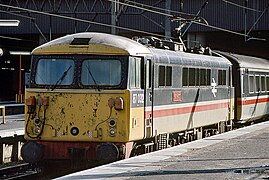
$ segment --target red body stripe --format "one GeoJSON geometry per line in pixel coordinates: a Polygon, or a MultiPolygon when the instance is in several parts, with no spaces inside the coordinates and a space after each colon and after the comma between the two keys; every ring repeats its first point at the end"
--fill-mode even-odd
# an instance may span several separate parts
{"type": "Polygon", "coordinates": [[[246,105],[254,104],[259,103],[269,102],[269,98],[261,98],[257,99],[245,100],[237,100],[237,105],[241,106],[246,105]]]}
{"type": "MultiPolygon", "coordinates": [[[[174,108],[159,110],[154,110],[154,112],[153,113],[155,118],[158,117],[172,116],[176,115],[185,114],[196,112],[208,111],[211,110],[223,108],[227,108],[229,103],[228,102],[224,102],[224,103],[213,104],[205,105],[196,106],[186,107],[174,108]]],[[[148,111],[146,112],[145,113],[145,117],[149,117],[150,112],[148,111]]]]}

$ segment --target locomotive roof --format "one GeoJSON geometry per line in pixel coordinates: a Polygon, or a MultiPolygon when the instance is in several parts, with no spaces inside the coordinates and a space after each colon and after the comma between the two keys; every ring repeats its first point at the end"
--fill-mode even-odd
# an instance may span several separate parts
{"type": "Polygon", "coordinates": [[[180,51],[172,51],[159,49],[153,48],[149,48],[152,52],[153,57],[157,63],[164,63],[179,64],[187,66],[197,66],[210,67],[225,68],[231,65],[231,62],[226,58],[222,56],[218,55],[216,56],[199,54],[191,53],[180,51]]]}
{"type": "Polygon", "coordinates": [[[253,69],[269,69],[269,60],[261,58],[254,57],[250,56],[236,54],[224,52],[218,52],[223,55],[232,61],[234,61],[241,67],[253,69]]]}
{"type": "Polygon", "coordinates": [[[128,38],[120,36],[103,33],[91,32],[85,32],[83,33],[78,33],[69,35],[53,40],[38,47],[33,50],[31,54],[36,55],[73,54],[91,54],[118,55],[122,55],[145,56],[152,56],[155,62],[166,63],[171,63],[194,66],[222,67],[226,67],[230,65],[230,63],[227,59],[220,56],[210,56],[198,54],[189,53],[180,51],[176,51],[153,48],[148,47],[128,38]]]}
{"type": "Polygon", "coordinates": [[[32,52],[33,55],[50,54],[103,54],[124,55],[146,55],[146,54],[150,55],[151,53],[148,48],[137,42],[127,38],[120,36],[102,33],[88,32],[78,33],[70,35],[65,36],[51,41],[40,46],[34,49],[32,52]]]}

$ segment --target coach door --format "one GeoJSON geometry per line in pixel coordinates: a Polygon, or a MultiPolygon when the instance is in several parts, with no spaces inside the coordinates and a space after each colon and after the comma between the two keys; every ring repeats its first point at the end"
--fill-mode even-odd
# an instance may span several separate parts
{"type": "Polygon", "coordinates": [[[144,115],[145,125],[145,130],[144,137],[147,138],[152,136],[153,134],[153,102],[153,94],[152,87],[153,89],[152,82],[152,76],[153,78],[152,71],[152,63],[150,59],[146,59],[144,65],[145,69],[144,67],[144,85],[145,89],[144,93],[144,101],[145,111],[144,115]]]}

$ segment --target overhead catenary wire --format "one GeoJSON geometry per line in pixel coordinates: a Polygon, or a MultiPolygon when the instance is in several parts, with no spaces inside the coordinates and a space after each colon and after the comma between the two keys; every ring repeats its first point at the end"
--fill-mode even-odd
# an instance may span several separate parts
{"type": "MultiPolygon", "coordinates": [[[[196,24],[210,28],[226,32],[231,33],[233,34],[242,36],[251,38],[255,39],[257,39],[252,37],[247,34],[245,34],[230,30],[222,28],[207,24],[202,23],[197,21],[197,15],[193,18],[195,19],[190,20],[185,18],[180,17],[176,17],[170,14],[165,13],[161,13],[156,11],[151,10],[141,7],[134,6],[126,3],[118,2],[115,0],[107,0],[109,1],[117,3],[128,6],[135,8],[140,9],[154,13],[158,13],[157,14],[166,16],[170,17],[175,20],[176,19],[178,21],[182,20],[186,21],[190,21],[191,23],[196,24]]],[[[203,6],[205,6],[207,1],[206,0],[203,6]]],[[[199,12],[198,16],[200,14],[199,12]]]]}
{"type": "Polygon", "coordinates": [[[236,6],[240,8],[252,11],[258,12],[262,12],[262,11],[255,9],[251,8],[241,5],[231,2],[227,0],[221,0],[224,2],[230,4],[234,6],[236,6]]]}
{"type": "MultiPolygon", "coordinates": [[[[0,7],[4,7],[9,8],[16,9],[28,12],[40,14],[49,16],[54,17],[66,19],[71,20],[87,23],[103,26],[110,27],[112,27],[128,31],[131,31],[144,34],[160,37],[165,37],[164,35],[156,34],[157,33],[152,33],[140,30],[128,28],[124,27],[116,26],[108,24],[92,21],[78,18],[67,16],[65,16],[57,14],[50,13],[34,10],[25,8],[14,6],[3,4],[0,3],[0,7]]],[[[170,38],[172,38],[171,36],[170,38]]]]}
{"type": "Polygon", "coordinates": [[[164,13],[153,10],[137,6],[126,3],[115,1],[117,0],[108,0],[108,1],[120,4],[131,7],[138,9],[139,9],[150,12],[157,14],[166,16],[171,17],[172,17],[174,16],[166,13],[164,13]]]}
{"type": "MultiPolygon", "coordinates": [[[[116,3],[127,6],[138,9],[149,12],[154,13],[160,15],[166,16],[172,18],[176,17],[174,16],[176,15],[173,15],[166,13],[161,12],[149,9],[142,7],[137,6],[122,2],[119,2],[115,0],[106,0],[114,3],[116,3]]],[[[180,12],[176,11],[172,11],[167,9],[157,8],[155,6],[155,9],[162,10],[168,12],[172,12],[181,14],[180,12]]],[[[185,13],[185,15],[188,15],[194,17],[196,16],[193,14],[191,14],[185,13]]],[[[182,19],[180,20],[189,20],[187,19],[182,17],[178,17],[182,19]]],[[[138,3],[142,6],[147,6],[147,5],[140,3],[138,3]]],[[[148,7],[153,7],[151,6],[150,6],[148,7]]],[[[131,0],[130,2],[132,2],[131,0]]],[[[129,0],[128,1],[129,3],[129,0]]]]}
{"type": "Polygon", "coordinates": [[[251,32],[256,25],[265,13],[267,10],[268,12],[269,4],[269,3],[268,3],[264,10],[260,15],[253,25],[248,32],[247,35],[251,32]]]}
{"type": "Polygon", "coordinates": [[[2,10],[0,10],[0,12],[12,15],[24,18],[31,19],[36,19],[28,16],[26,16],[15,13],[2,10]]]}
{"type": "Polygon", "coordinates": [[[141,3],[136,2],[129,0],[124,1],[127,2],[128,2],[139,5],[143,7],[148,7],[153,9],[160,10],[166,12],[174,13],[179,14],[191,16],[195,16],[194,14],[188,13],[177,11],[172,10],[168,9],[161,8],[148,5],[141,3]]]}
{"type": "MultiPolygon", "coordinates": [[[[73,17],[56,14],[49,13],[35,10],[24,8],[3,4],[0,3],[0,7],[3,7],[17,9],[24,11],[29,12],[46,15],[48,16],[66,19],[82,22],[87,23],[98,25],[102,26],[111,27],[128,31],[136,32],[149,35],[160,37],[165,37],[164,35],[156,34],[157,33],[152,33],[140,30],[133,29],[124,27],[117,26],[103,23],[87,20],[73,17]]],[[[188,21],[192,22],[195,24],[201,25],[207,27],[214,29],[227,32],[238,35],[246,37],[254,38],[251,36],[233,31],[226,29],[222,28],[207,24],[205,24],[195,21],[196,20],[192,21],[192,19],[188,19],[180,17],[177,17],[177,20],[181,20],[188,21]]],[[[161,15],[167,16],[173,18],[174,20],[175,16],[165,13],[161,13],[157,11],[151,10],[148,9],[135,6],[132,5],[131,7],[140,9],[161,15]]],[[[130,5],[125,3],[117,2],[118,3],[130,6],[130,5]]],[[[115,0],[107,0],[109,1],[116,2],[115,0]]],[[[169,38],[174,39],[173,37],[169,37],[169,38]]]]}
{"type": "MultiPolygon", "coordinates": [[[[42,32],[40,28],[38,26],[35,21],[37,19],[29,16],[22,15],[15,13],[2,10],[0,10],[0,12],[1,12],[12,15],[24,18],[29,19],[32,21],[39,32],[46,42],[48,42],[45,36],[42,32]]],[[[9,39],[21,41],[23,39],[16,39],[9,37],[0,37],[0,38],[4,38],[9,39]]]]}
{"type": "Polygon", "coordinates": [[[17,38],[5,36],[0,36],[1,39],[5,39],[19,41],[23,41],[32,42],[36,43],[36,41],[25,39],[17,38]]]}
{"type": "MultiPolygon", "coordinates": [[[[200,15],[202,11],[208,3],[209,0],[206,0],[203,4],[199,10],[196,14],[194,18],[195,21],[200,15]]],[[[183,37],[185,34],[188,30],[192,24],[192,21],[185,30],[182,35],[183,37]]]]}
{"type": "Polygon", "coordinates": [[[196,24],[210,28],[222,31],[233,34],[243,36],[252,37],[248,35],[245,35],[245,34],[230,30],[214,26],[207,24],[201,23],[197,21],[193,21],[194,24],[196,24]]]}

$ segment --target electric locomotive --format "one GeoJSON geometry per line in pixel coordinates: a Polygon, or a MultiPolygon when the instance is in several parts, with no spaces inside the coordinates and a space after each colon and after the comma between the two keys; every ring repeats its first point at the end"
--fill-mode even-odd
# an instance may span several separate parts
{"type": "Polygon", "coordinates": [[[30,84],[26,91],[25,138],[28,142],[23,145],[22,150],[23,159],[28,162],[34,163],[46,160],[69,160],[75,157],[90,161],[109,162],[125,158],[138,154],[164,148],[209,135],[230,130],[233,124],[235,105],[235,93],[232,70],[232,63],[226,58],[218,53],[196,54],[181,51],[183,44],[177,43],[165,42],[151,38],[133,40],[118,36],[101,33],[78,33],[59,38],[34,49],[32,53],[30,84]]]}

